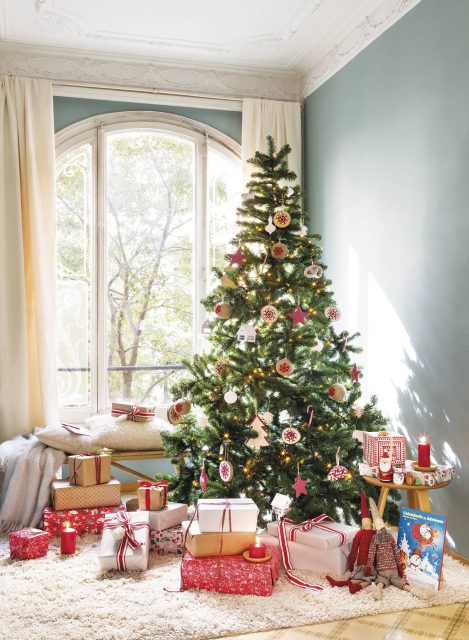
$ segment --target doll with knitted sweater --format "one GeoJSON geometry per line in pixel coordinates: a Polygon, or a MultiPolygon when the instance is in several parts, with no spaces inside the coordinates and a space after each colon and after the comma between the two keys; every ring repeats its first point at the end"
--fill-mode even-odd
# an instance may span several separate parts
{"type": "Polygon", "coordinates": [[[369,575],[365,575],[366,566],[370,545],[375,533],[372,527],[372,522],[366,501],[365,493],[361,491],[361,511],[362,527],[355,535],[352,543],[352,547],[348,557],[348,567],[350,574],[350,578],[343,580],[336,580],[330,576],[326,576],[326,578],[332,586],[337,587],[348,586],[350,593],[355,593],[369,586],[374,578],[374,571],[369,575]]]}

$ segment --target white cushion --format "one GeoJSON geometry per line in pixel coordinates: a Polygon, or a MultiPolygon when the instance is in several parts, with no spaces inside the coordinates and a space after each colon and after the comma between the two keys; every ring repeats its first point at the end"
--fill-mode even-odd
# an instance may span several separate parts
{"type": "Polygon", "coordinates": [[[48,425],[34,434],[44,445],[61,450],[70,454],[77,454],[83,452],[89,452],[91,449],[91,435],[88,429],[81,427],[82,434],[73,433],[60,425],[48,425]],[[89,435],[83,435],[87,433],[89,435]]]}
{"type": "Polygon", "coordinates": [[[99,414],[86,419],[85,423],[89,427],[92,434],[91,443],[92,449],[98,447],[106,447],[118,451],[151,450],[164,450],[161,434],[162,431],[171,430],[172,426],[166,421],[156,417],[147,422],[139,422],[127,420],[116,422],[112,416],[99,414]]]}

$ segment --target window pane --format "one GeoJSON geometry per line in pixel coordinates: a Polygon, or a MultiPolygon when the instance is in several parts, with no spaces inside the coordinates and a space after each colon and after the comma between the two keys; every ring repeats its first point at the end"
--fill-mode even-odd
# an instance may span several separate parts
{"type": "MultiPolygon", "coordinates": [[[[239,161],[213,149],[209,149],[208,156],[208,207],[209,241],[209,269],[215,266],[222,268],[227,265],[225,255],[230,249],[231,240],[236,233],[236,210],[240,204],[241,182],[241,165],[239,161]]],[[[215,286],[214,274],[210,274],[209,288],[215,286]]]]}
{"type": "Polygon", "coordinates": [[[108,383],[110,399],[157,402],[167,401],[169,387],[182,372],[172,369],[154,368],[180,364],[183,358],[190,357],[193,349],[193,281],[194,195],[194,144],[175,135],[139,131],[111,134],[106,137],[107,161],[107,263],[108,299],[108,383]]]}
{"type": "Polygon", "coordinates": [[[60,404],[64,407],[77,407],[90,405],[90,285],[91,210],[92,176],[91,172],[92,156],[92,144],[85,144],[64,154],[57,162],[56,188],[57,192],[57,235],[58,281],[57,286],[59,389],[60,404]]]}

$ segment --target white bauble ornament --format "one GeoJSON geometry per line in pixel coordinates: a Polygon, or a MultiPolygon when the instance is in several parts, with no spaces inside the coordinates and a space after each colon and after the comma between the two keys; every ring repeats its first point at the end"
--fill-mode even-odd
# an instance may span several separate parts
{"type": "Polygon", "coordinates": [[[237,401],[238,397],[236,393],[232,390],[229,390],[224,394],[224,398],[227,403],[229,404],[233,404],[237,401]]]}
{"type": "Polygon", "coordinates": [[[341,317],[341,310],[336,307],[327,307],[324,312],[327,318],[331,320],[333,322],[338,321],[341,317]]]}
{"type": "Polygon", "coordinates": [[[288,247],[283,243],[279,242],[274,244],[271,248],[271,254],[274,258],[278,260],[282,260],[286,258],[288,256],[289,252],[288,247]]]}
{"type": "Polygon", "coordinates": [[[226,460],[220,461],[219,470],[219,474],[222,481],[227,483],[231,481],[233,477],[233,467],[231,463],[226,460]]]}
{"type": "Polygon", "coordinates": [[[226,319],[230,318],[232,312],[232,308],[230,304],[226,302],[220,302],[215,305],[213,310],[216,316],[222,319],[226,319]]]}
{"type": "Polygon", "coordinates": [[[260,314],[262,319],[269,324],[273,324],[277,321],[279,317],[279,313],[277,309],[272,305],[266,305],[261,308],[260,314]]]}
{"type": "Polygon", "coordinates": [[[328,395],[332,398],[338,402],[342,402],[345,400],[347,393],[345,386],[340,383],[334,383],[328,390],[328,395]]]}
{"type": "Polygon", "coordinates": [[[292,363],[288,358],[284,358],[276,363],[276,369],[277,373],[283,376],[290,376],[294,369],[294,365],[292,363]]]}
{"type": "Polygon", "coordinates": [[[294,190],[290,185],[287,189],[287,196],[290,197],[294,194],[294,190]]]}
{"type": "Polygon", "coordinates": [[[287,426],[282,432],[281,437],[282,441],[288,444],[295,444],[301,440],[301,435],[299,431],[295,428],[291,426],[287,426]]]}
{"type": "Polygon", "coordinates": [[[262,414],[262,418],[264,421],[266,425],[271,424],[273,420],[274,417],[272,413],[268,411],[267,411],[262,414]]]}

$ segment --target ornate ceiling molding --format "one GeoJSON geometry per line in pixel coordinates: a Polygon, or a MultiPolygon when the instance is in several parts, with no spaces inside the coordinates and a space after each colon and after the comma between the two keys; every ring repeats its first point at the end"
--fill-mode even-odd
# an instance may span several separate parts
{"type": "Polygon", "coordinates": [[[290,101],[299,100],[299,77],[293,72],[280,72],[276,70],[256,70],[217,66],[207,67],[191,67],[167,63],[163,64],[132,56],[124,57],[95,55],[90,53],[35,46],[26,46],[0,43],[0,73],[45,78],[55,81],[63,81],[143,88],[174,92],[204,94],[216,96],[245,97],[254,97],[290,101]]]}
{"type": "Polygon", "coordinates": [[[384,32],[422,0],[384,0],[358,24],[348,32],[346,36],[323,53],[317,61],[302,77],[300,82],[302,98],[305,98],[312,93],[384,32]]]}

